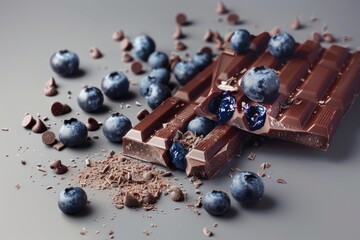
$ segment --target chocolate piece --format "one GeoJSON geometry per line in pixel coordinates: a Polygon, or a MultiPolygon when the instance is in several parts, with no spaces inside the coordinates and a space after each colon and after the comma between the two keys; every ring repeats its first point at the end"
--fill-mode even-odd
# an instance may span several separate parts
{"type": "Polygon", "coordinates": [[[222,1],[218,1],[215,9],[215,12],[219,14],[225,14],[229,11],[227,9],[222,1]]]}
{"type": "Polygon", "coordinates": [[[33,115],[27,114],[29,115],[26,115],[22,121],[22,126],[25,128],[30,129],[35,125],[36,121],[32,116],[33,115]]]}
{"type": "Polygon", "coordinates": [[[54,132],[47,130],[49,131],[45,131],[42,135],[42,142],[47,145],[53,145],[56,141],[56,136],[54,132]]]}
{"type": "Polygon", "coordinates": [[[175,49],[179,51],[182,51],[187,49],[187,44],[186,46],[183,42],[179,41],[175,41],[175,49]]]}
{"type": "Polygon", "coordinates": [[[183,26],[188,24],[187,17],[184,13],[178,13],[175,18],[177,24],[178,24],[182,26],[183,26]]]}
{"type": "Polygon", "coordinates": [[[55,77],[51,77],[45,84],[45,86],[50,87],[57,88],[58,87],[54,78],[55,77]]]}
{"type": "Polygon", "coordinates": [[[66,114],[71,112],[72,110],[72,108],[67,104],[63,103],[63,114],[66,114]]]}
{"type": "Polygon", "coordinates": [[[120,41],[123,40],[124,36],[125,37],[124,31],[123,33],[123,30],[119,30],[119,31],[114,32],[112,36],[112,40],[116,41],[120,41]]]}
{"type": "Polygon", "coordinates": [[[170,192],[170,196],[172,200],[176,202],[180,202],[184,201],[184,195],[182,191],[179,187],[171,187],[170,192]]]}
{"type": "Polygon", "coordinates": [[[205,34],[204,33],[203,40],[207,42],[211,42],[213,40],[213,36],[214,34],[209,28],[205,34]]]}
{"type": "Polygon", "coordinates": [[[227,16],[227,20],[230,25],[236,25],[240,23],[240,18],[238,14],[234,13],[231,13],[227,16]]]}
{"type": "Polygon", "coordinates": [[[51,109],[51,113],[55,116],[60,116],[64,114],[64,107],[62,103],[58,102],[54,102],[53,104],[52,102],[51,109]]]}
{"type": "Polygon", "coordinates": [[[65,146],[62,142],[58,141],[56,141],[56,142],[53,146],[53,148],[57,150],[58,151],[60,151],[64,149],[65,147],[65,146]]]}
{"type": "Polygon", "coordinates": [[[97,120],[91,117],[89,117],[86,125],[88,131],[95,131],[99,129],[100,127],[100,125],[97,120]]]}
{"type": "Polygon", "coordinates": [[[121,40],[120,45],[120,49],[124,51],[128,51],[131,50],[132,46],[132,45],[129,39],[127,38],[123,38],[125,39],[121,40]]]}
{"type": "Polygon", "coordinates": [[[184,38],[185,35],[183,34],[182,29],[178,26],[176,26],[176,29],[174,33],[173,34],[173,38],[175,39],[179,39],[184,38]]]}
{"type": "Polygon", "coordinates": [[[55,160],[50,166],[51,169],[53,169],[55,173],[61,175],[61,174],[65,174],[68,170],[68,167],[62,164],[61,161],[62,160],[55,160]]]}
{"type": "Polygon", "coordinates": [[[181,59],[179,55],[174,54],[172,55],[171,55],[169,59],[170,65],[171,70],[173,70],[173,69],[177,63],[181,61],[181,59]]]}
{"type": "Polygon", "coordinates": [[[269,31],[270,36],[273,36],[281,32],[281,30],[279,26],[277,26],[273,28],[269,31]]]}
{"type": "MultiPolygon", "coordinates": [[[[205,99],[209,92],[209,88],[213,77],[213,72],[216,62],[213,62],[185,85],[178,90],[174,96],[167,99],[162,104],[136,125],[123,137],[123,153],[134,158],[168,167],[173,167],[170,157],[169,150],[174,139],[179,131],[186,132],[187,125],[196,115],[194,107],[205,99]]],[[[186,174],[190,176],[198,176],[204,178],[209,178],[214,175],[239,152],[249,139],[251,134],[226,125],[219,125],[210,132],[208,136],[199,141],[194,147],[186,156],[187,165],[186,174]]]]}
{"type": "Polygon", "coordinates": [[[312,40],[316,42],[321,42],[322,40],[322,35],[318,32],[313,32],[312,35],[312,40]]]}
{"type": "Polygon", "coordinates": [[[150,114],[148,110],[144,109],[140,110],[137,114],[137,119],[140,121],[144,119],[144,118],[150,114]]]}
{"type": "MultiPolygon", "coordinates": [[[[227,124],[257,134],[291,141],[312,147],[326,150],[337,128],[345,114],[354,101],[360,89],[360,52],[358,51],[352,54],[344,47],[333,45],[327,49],[323,49],[318,42],[308,40],[301,44],[297,44],[296,50],[292,58],[285,63],[281,63],[266,50],[268,40],[270,36],[266,33],[263,33],[253,39],[250,51],[246,54],[237,54],[228,47],[219,57],[214,76],[209,96],[197,108],[197,113],[213,120],[217,120],[216,115],[210,112],[208,107],[212,100],[222,92],[219,88],[219,84],[233,78],[240,80],[246,69],[253,67],[266,66],[279,72],[280,86],[279,93],[276,99],[270,103],[261,103],[267,110],[264,127],[252,132],[248,125],[248,121],[242,107],[246,103],[255,106],[259,104],[252,101],[245,96],[241,88],[236,92],[231,93],[236,99],[236,105],[234,114],[227,124]]],[[[230,81],[229,86],[238,87],[237,81],[230,81]]]]}
{"type": "Polygon", "coordinates": [[[44,92],[45,96],[50,96],[48,97],[53,96],[54,96],[58,94],[58,92],[56,88],[55,87],[45,86],[44,88],[44,92]]]}
{"type": "Polygon", "coordinates": [[[130,208],[136,208],[141,206],[141,204],[137,198],[135,197],[130,193],[126,193],[125,197],[124,198],[124,205],[130,208]]]}
{"type": "Polygon", "coordinates": [[[322,38],[325,42],[330,43],[331,43],[335,42],[335,39],[332,33],[327,31],[322,34],[322,38]]]}
{"type": "Polygon", "coordinates": [[[137,75],[142,74],[144,72],[143,69],[142,63],[139,61],[136,61],[132,62],[132,63],[130,67],[132,72],[137,75]]]}
{"type": "Polygon", "coordinates": [[[42,133],[46,131],[47,129],[46,125],[45,125],[41,119],[37,118],[35,124],[34,126],[33,124],[32,131],[35,133],[42,133]]]}
{"type": "Polygon", "coordinates": [[[211,48],[207,46],[205,46],[201,48],[200,51],[201,52],[206,53],[210,56],[214,55],[213,54],[213,52],[211,48]]]}
{"type": "Polygon", "coordinates": [[[98,59],[102,57],[103,55],[99,49],[95,47],[91,47],[93,48],[90,48],[90,54],[93,59],[98,59]]]}
{"type": "Polygon", "coordinates": [[[225,34],[224,41],[226,42],[230,42],[231,38],[233,34],[233,32],[229,32],[225,34]]]}
{"type": "Polygon", "coordinates": [[[126,63],[132,62],[134,59],[133,58],[129,53],[125,52],[122,54],[122,61],[126,63]]]}
{"type": "Polygon", "coordinates": [[[302,26],[300,22],[299,18],[295,17],[297,18],[294,18],[290,26],[292,28],[290,29],[297,30],[298,30],[302,28],[302,26]]]}

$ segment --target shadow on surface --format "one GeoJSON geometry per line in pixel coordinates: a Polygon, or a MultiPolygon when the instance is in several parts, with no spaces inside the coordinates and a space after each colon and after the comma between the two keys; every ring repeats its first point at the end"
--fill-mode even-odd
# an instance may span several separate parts
{"type": "Polygon", "coordinates": [[[276,207],[276,203],[274,199],[271,197],[267,195],[264,195],[262,199],[260,201],[253,205],[247,205],[239,204],[242,208],[251,211],[267,211],[272,210],[276,207]]]}

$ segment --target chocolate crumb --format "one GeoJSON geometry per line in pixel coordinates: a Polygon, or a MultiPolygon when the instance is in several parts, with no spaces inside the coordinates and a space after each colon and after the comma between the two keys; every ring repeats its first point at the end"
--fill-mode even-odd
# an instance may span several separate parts
{"type": "Polygon", "coordinates": [[[42,133],[46,131],[47,129],[46,125],[45,125],[41,119],[37,118],[35,124],[34,126],[33,124],[32,131],[35,133],[42,133]]]}
{"type": "Polygon", "coordinates": [[[18,191],[21,187],[20,184],[16,184],[15,187],[18,191]]]}
{"type": "Polygon", "coordinates": [[[130,67],[132,72],[137,75],[142,74],[144,72],[143,69],[141,62],[137,61],[136,61],[132,62],[132,63],[130,67]]]}
{"type": "Polygon", "coordinates": [[[231,13],[227,16],[227,20],[230,25],[236,25],[240,23],[240,18],[238,14],[234,13],[231,13]]]}
{"type": "Polygon", "coordinates": [[[138,106],[142,106],[142,104],[140,102],[136,101],[135,100],[135,105],[138,106]]]}
{"type": "Polygon", "coordinates": [[[149,193],[144,197],[143,202],[145,204],[155,204],[157,202],[157,198],[153,195],[150,193],[149,193]]]}
{"type": "Polygon", "coordinates": [[[195,201],[195,202],[194,206],[198,208],[201,208],[202,206],[202,198],[200,195],[195,201]]]}
{"type": "Polygon", "coordinates": [[[170,190],[170,196],[173,201],[178,202],[184,201],[184,195],[182,191],[179,187],[171,187],[170,190]]]}
{"type": "Polygon", "coordinates": [[[283,179],[279,178],[278,180],[277,178],[277,183],[284,184],[288,183],[283,179]]]}
{"type": "Polygon", "coordinates": [[[297,30],[298,30],[302,28],[303,27],[301,23],[300,22],[299,18],[297,17],[295,18],[294,18],[290,26],[292,28],[290,29],[297,30]]]}
{"type": "Polygon", "coordinates": [[[93,59],[98,59],[102,57],[103,55],[99,49],[95,47],[91,47],[93,48],[90,48],[90,54],[93,59]]]}
{"type": "Polygon", "coordinates": [[[203,234],[208,237],[209,237],[213,236],[213,232],[209,229],[205,227],[203,229],[203,234]]]}
{"type": "Polygon", "coordinates": [[[318,20],[318,17],[316,16],[312,16],[308,19],[312,22],[314,22],[318,20]]]}
{"type": "Polygon", "coordinates": [[[250,153],[247,158],[249,158],[247,159],[252,161],[255,160],[256,156],[256,154],[254,153],[250,153]]]}
{"type": "Polygon", "coordinates": [[[137,198],[135,198],[132,194],[128,193],[127,192],[124,198],[124,205],[130,208],[136,208],[140,206],[141,205],[137,198]]]}
{"type": "Polygon", "coordinates": [[[262,177],[266,177],[266,175],[263,171],[259,170],[257,173],[258,176],[262,177]]]}
{"type": "Polygon", "coordinates": [[[144,109],[140,110],[137,114],[137,118],[139,121],[143,120],[146,116],[150,114],[148,110],[144,109]]]}
{"type": "Polygon", "coordinates": [[[116,41],[120,41],[123,40],[124,36],[125,37],[124,31],[123,33],[123,30],[119,30],[115,32],[114,32],[112,36],[112,40],[116,41]]]}
{"type": "Polygon", "coordinates": [[[122,54],[122,61],[126,63],[132,62],[134,59],[133,58],[129,53],[125,52],[122,54]]]}
{"type": "Polygon", "coordinates": [[[182,51],[187,49],[187,44],[186,46],[183,42],[179,41],[175,41],[175,49],[178,51],[182,51]]]}
{"type": "Polygon", "coordinates": [[[346,42],[352,41],[352,37],[348,35],[343,35],[343,41],[346,42]]]}
{"type": "Polygon", "coordinates": [[[30,129],[35,125],[36,121],[32,116],[32,115],[29,114],[25,116],[22,121],[22,126],[27,129],[30,129]]]}
{"type": "Polygon", "coordinates": [[[260,167],[263,171],[264,170],[268,168],[270,168],[271,165],[269,163],[265,162],[261,164],[260,167]]]}
{"type": "Polygon", "coordinates": [[[226,14],[228,11],[226,7],[222,1],[218,1],[216,6],[215,11],[216,13],[221,15],[222,14],[226,14]]]}
{"type": "Polygon", "coordinates": [[[184,35],[180,26],[176,26],[175,32],[173,34],[173,38],[176,39],[180,39],[185,37],[185,35],[184,35]]]}
{"type": "Polygon", "coordinates": [[[211,42],[213,40],[213,36],[214,34],[209,28],[204,35],[203,38],[203,40],[207,42],[211,42]]]}
{"type": "Polygon", "coordinates": [[[9,130],[11,129],[7,128],[2,127],[1,130],[2,131],[11,131],[9,130]]]}
{"type": "Polygon", "coordinates": [[[214,223],[213,226],[214,227],[218,227],[218,223],[214,223]]]}
{"type": "Polygon", "coordinates": [[[53,145],[56,141],[56,137],[55,133],[49,130],[47,131],[45,131],[42,135],[42,142],[47,145],[53,145]]]}
{"type": "Polygon", "coordinates": [[[99,129],[100,127],[100,126],[97,120],[91,117],[89,117],[87,121],[87,122],[86,126],[88,131],[95,131],[99,129]]]}
{"type": "Polygon", "coordinates": [[[59,174],[63,174],[67,172],[68,171],[68,167],[62,164],[61,161],[62,160],[55,160],[52,164],[51,162],[50,168],[54,170],[55,173],[61,175],[59,174]]]}
{"type": "Polygon", "coordinates": [[[46,87],[50,87],[57,88],[58,87],[54,78],[55,77],[51,77],[45,84],[46,87]]]}
{"type": "Polygon", "coordinates": [[[120,49],[124,51],[128,51],[131,50],[132,46],[132,45],[129,39],[127,38],[123,38],[125,39],[121,40],[120,45],[120,49]]]}
{"type": "Polygon", "coordinates": [[[86,235],[87,232],[85,228],[82,228],[80,232],[80,235],[86,235]]]}
{"type": "Polygon", "coordinates": [[[184,26],[188,24],[188,22],[186,14],[182,13],[178,13],[175,18],[177,24],[182,25],[180,26],[184,26]]]}

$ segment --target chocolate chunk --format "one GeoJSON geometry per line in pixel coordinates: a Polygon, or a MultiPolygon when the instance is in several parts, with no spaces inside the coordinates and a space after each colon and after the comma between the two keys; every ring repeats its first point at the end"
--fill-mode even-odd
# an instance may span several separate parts
{"type": "Polygon", "coordinates": [[[231,13],[227,16],[227,20],[230,25],[236,25],[240,23],[240,18],[238,14],[234,13],[231,13]]]}
{"type": "Polygon", "coordinates": [[[223,2],[222,1],[218,1],[215,9],[215,12],[219,14],[224,14],[228,13],[228,11],[223,2]]]}
{"type": "Polygon", "coordinates": [[[174,33],[173,34],[173,38],[175,39],[179,39],[184,38],[185,35],[183,33],[181,27],[177,26],[176,25],[176,29],[174,33]]]}
{"type": "Polygon", "coordinates": [[[125,197],[124,198],[124,205],[130,208],[136,208],[141,206],[141,204],[137,198],[135,197],[130,193],[126,193],[125,197]]]}
{"type": "Polygon", "coordinates": [[[214,55],[213,54],[213,52],[211,48],[206,46],[205,46],[201,48],[200,51],[201,52],[206,53],[210,56],[214,55]]]}
{"type": "Polygon", "coordinates": [[[157,202],[157,198],[153,195],[150,193],[149,193],[144,197],[143,202],[145,204],[155,204],[157,202]]]}
{"type": "Polygon", "coordinates": [[[62,103],[58,102],[54,102],[53,104],[52,102],[51,109],[51,113],[55,116],[60,116],[64,114],[64,107],[62,103]]]}
{"type": "Polygon", "coordinates": [[[123,30],[119,30],[119,31],[114,32],[112,36],[112,40],[116,41],[120,41],[123,40],[124,36],[125,37],[124,31],[123,33],[123,30]]]}
{"type": "Polygon", "coordinates": [[[90,48],[90,54],[93,59],[98,59],[102,57],[103,55],[99,49],[95,47],[91,47],[93,48],[90,48]]]}
{"type": "Polygon", "coordinates": [[[145,109],[140,110],[137,114],[137,119],[140,121],[144,119],[148,114],[149,116],[149,111],[145,109]]]}
{"type": "Polygon", "coordinates": [[[317,42],[321,42],[322,40],[322,35],[318,32],[314,32],[313,31],[312,36],[313,41],[317,42]]]}
{"type": "Polygon", "coordinates": [[[223,44],[224,41],[221,35],[218,31],[214,31],[213,33],[213,37],[212,41],[218,44],[223,44]]]}
{"type": "Polygon", "coordinates": [[[45,96],[50,96],[48,97],[53,96],[54,96],[58,94],[57,88],[48,86],[45,86],[44,88],[44,92],[45,96]]]}
{"type": "Polygon", "coordinates": [[[42,135],[42,142],[47,145],[53,145],[56,141],[56,137],[55,133],[49,130],[47,131],[45,131],[42,135]]]}
{"type": "Polygon", "coordinates": [[[61,151],[66,147],[62,142],[58,141],[56,141],[56,142],[53,146],[53,148],[57,150],[57,151],[61,151]]]}
{"type": "Polygon", "coordinates": [[[123,38],[125,39],[121,40],[120,45],[120,49],[124,51],[130,51],[132,49],[132,45],[129,39],[127,38],[123,38]]]}
{"type": "Polygon", "coordinates": [[[86,126],[88,131],[95,131],[99,129],[100,127],[100,125],[97,120],[91,117],[89,117],[87,121],[87,122],[86,126]]]}
{"type": "Polygon", "coordinates": [[[58,87],[54,78],[55,77],[51,77],[45,84],[45,86],[56,88],[58,87]]]}
{"type": "Polygon", "coordinates": [[[46,131],[47,129],[46,125],[45,125],[41,119],[37,118],[35,124],[34,126],[33,124],[32,131],[35,133],[42,133],[46,131]]]}
{"type": "Polygon", "coordinates": [[[51,162],[50,168],[53,169],[55,173],[61,175],[61,174],[65,174],[68,170],[67,166],[63,165],[61,162],[61,160],[55,160],[52,164],[51,162]]]}
{"type": "Polygon", "coordinates": [[[188,24],[187,16],[183,13],[178,13],[175,18],[177,24],[178,24],[182,26],[184,26],[188,24]]]}
{"type": "Polygon", "coordinates": [[[209,28],[204,35],[203,38],[204,41],[209,42],[213,41],[213,36],[214,34],[209,28]]]}
{"type": "Polygon", "coordinates": [[[144,72],[143,69],[142,63],[139,61],[136,61],[132,62],[132,63],[130,67],[132,72],[137,75],[142,74],[144,72]]]}
{"type": "Polygon", "coordinates": [[[183,42],[179,41],[175,41],[175,49],[179,51],[182,51],[187,49],[187,44],[186,46],[183,42]]]}
{"type": "Polygon", "coordinates": [[[71,112],[72,110],[72,108],[67,104],[63,103],[63,114],[66,114],[71,112]]]}
{"type": "Polygon", "coordinates": [[[170,190],[170,196],[173,201],[178,202],[184,201],[184,195],[182,191],[179,187],[172,187],[170,190]]]}
{"type": "Polygon", "coordinates": [[[25,128],[30,129],[35,125],[36,121],[32,116],[33,115],[27,114],[29,115],[26,115],[22,121],[22,126],[25,128]]]}
{"type": "Polygon", "coordinates": [[[133,58],[129,53],[125,52],[122,54],[122,61],[126,63],[132,62],[134,59],[133,58]]]}

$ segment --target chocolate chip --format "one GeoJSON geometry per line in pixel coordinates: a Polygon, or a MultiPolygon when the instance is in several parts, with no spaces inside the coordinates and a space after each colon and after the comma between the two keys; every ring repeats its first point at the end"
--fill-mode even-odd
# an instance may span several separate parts
{"type": "Polygon", "coordinates": [[[294,18],[290,26],[292,28],[290,29],[297,30],[302,28],[302,26],[300,22],[299,18],[295,17],[297,18],[294,18]]]}
{"type": "Polygon", "coordinates": [[[213,54],[213,52],[211,48],[207,46],[205,46],[201,48],[200,51],[201,52],[206,53],[210,56],[214,55],[213,54]]]}
{"type": "Polygon", "coordinates": [[[56,136],[54,132],[47,130],[49,131],[45,131],[42,135],[42,142],[47,145],[53,145],[56,141],[56,136]]]}
{"type": "Polygon", "coordinates": [[[72,109],[69,105],[64,103],[63,106],[63,114],[66,114],[71,112],[72,110],[72,109]]]}
{"type": "Polygon", "coordinates": [[[63,165],[61,162],[61,160],[55,160],[50,166],[51,170],[52,168],[56,174],[63,174],[67,172],[68,170],[67,166],[63,165]]]}
{"type": "Polygon", "coordinates": [[[223,44],[224,41],[221,35],[218,31],[214,31],[216,32],[213,32],[213,37],[212,41],[218,44],[223,44]]]}
{"type": "Polygon", "coordinates": [[[173,38],[176,39],[180,39],[185,37],[185,36],[182,31],[182,29],[178,26],[176,26],[175,32],[173,34],[173,38]]]}
{"type": "Polygon", "coordinates": [[[37,118],[34,126],[33,124],[32,131],[35,133],[42,133],[46,131],[47,129],[46,125],[44,124],[42,120],[38,118],[38,120],[37,118]]]}
{"type": "Polygon", "coordinates": [[[56,141],[56,142],[53,146],[53,148],[57,150],[58,151],[60,151],[64,149],[65,147],[65,146],[62,142],[58,141],[56,141]]]}
{"type": "Polygon", "coordinates": [[[184,13],[178,13],[175,18],[177,24],[178,24],[182,26],[183,26],[188,24],[187,17],[184,13]]]}
{"type": "Polygon", "coordinates": [[[133,58],[129,53],[125,52],[122,54],[122,61],[126,63],[132,62],[133,60],[133,58]]]}
{"type": "Polygon", "coordinates": [[[144,197],[143,202],[146,204],[155,204],[157,202],[157,198],[153,195],[150,193],[149,193],[144,197]]]}
{"type": "Polygon", "coordinates": [[[215,9],[215,12],[219,14],[226,14],[228,11],[223,2],[222,1],[218,1],[217,5],[215,9]]]}
{"type": "Polygon", "coordinates": [[[124,36],[125,37],[123,30],[119,30],[119,31],[114,32],[112,36],[112,40],[116,41],[120,41],[123,40],[124,36]]]}
{"type": "Polygon", "coordinates": [[[335,42],[335,39],[332,33],[327,31],[323,33],[322,36],[323,40],[328,43],[332,43],[335,42]]]}
{"type": "Polygon", "coordinates": [[[145,109],[140,110],[137,114],[137,119],[140,121],[144,119],[148,114],[149,116],[149,111],[145,109]]]}
{"type": "Polygon", "coordinates": [[[51,113],[55,116],[59,116],[64,114],[64,107],[62,103],[58,102],[54,102],[51,106],[51,113]]]}
{"type": "Polygon", "coordinates": [[[240,19],[239,15],[236,14],[236,13],[232,13],[227,16],[227,20],[230,25],[236,25],[240,23],[240,19]]]}
{"type": "Polygon", "coordinates": [[[140,206],[141,205],[137,198],[135,198],[132,194],[128,193],[127,192],[124,198],[124,205],[131,208],[136,208],[140,206]]]}
{"type": "Polygon", "coordinates": [[[181,60],[180,56],[179,56],[175,54],[176,55],[171,55],[169,60],[170,64],[171,71],[172,69],[173,71],[173,69],[177,63],[181,61],[181,60]]]}
{"type": "Polygon", "coordinates": [[[137,75],[142,74],[143,72],[143,68],[141,62],[137,61],[134,61],[131,65],[130,67],[132,72],[137,75]]]}
{"type": "Polygon", "coordinates": [[[58,93],[57,89],[54,87],[45,86],[44,88],[44,92],[45,96],[49,96],[48,97],[57,95],[58,93]]]}
{"type": "Polygon", "coordinates": [[[175,49],[179,51],[186,50],[187,48],[187,44],[186,46],[183,42],[179,41],[175,41],[175,49]]]}
{"type": "Polygon", "coordinates": [[[30,129],[35,125],[36,121],[29,113],[28,115],[26,115],[22,121],[22,126],[25,128],[30,129]]]}
{"type": "Polygon", "coordinates": [[[90,48],[90,54],[93,59],[98,59],[102,57],[103,55],[99,49],[95,47],[91,47],[93,48],[90,48]]]}
{"type": "Polygon", "coordinates": [[[91,117],[89,117],[86,125],[88,131],[95,131],[99,129],[100,127],[100,126],[97,120],[91,117]]]}
{"type": "Polygon", "coordinates": [[[211,42],[213,39],[213,35],[214,35],[212,31],[209,29],[208,29],[204,35],[203,38],[203,40],[207,42],[211,42]]]}
{"type": "Polygon", "coordinates": [[[54,78],[55,77],[51,77],[45,84],[45,86],[57,88],[58,87],[54,78]]]}
{"type": "Polygon", "coordinates": [[[184,195],[182,191],[179,187],[172,187],[170,190],[170,196],[173,201],[178,202],[184,201],[184,195]]]}
{"type": "Polygon", "coordinates": [[[127,38],[123,38],[125,39],[121,40],[120,45],[120,49],[124,51],[128,51],[131,50],[132,46],[132,45],[129,39],[127,38]]]}

